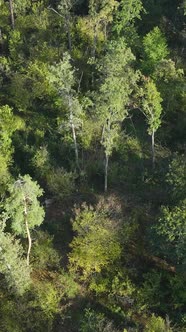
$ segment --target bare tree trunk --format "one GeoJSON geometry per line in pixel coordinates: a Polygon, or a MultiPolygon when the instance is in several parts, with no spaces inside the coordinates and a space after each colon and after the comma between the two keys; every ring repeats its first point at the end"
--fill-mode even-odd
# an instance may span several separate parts
{"type": "Polygon", "coordinates": [[[155,136],[154,138],[155,134],[154,129],[151,136],[152,141],[151,145],[152,143],[152,167],[154,170],[155,166],[155,136]]]}
{"type": "MultiPolygon", "coordinates": [[[[97,37],[97,22],[94,26],[94,34],[92,47],[91,52],[91,56],[94,64],[95,61],[96,55],[97,37]]],[[[94,66],[93,68],[92,66],[92,86],[94,89],[95,81],[94,66]]]]}
{"type": "Polygon", "coordinates": [[[13,6],[13,0],[9,0],[9,6],[10,12],[11,24],[13,31],[15,27],[15,25],[14,13],[13,6]]]}
{"type": "Polygon", "coordinates": [[[1,28],[0,30],[0,52],[3,52],[3,40],[1,28]]]}
{"type": "Polygon", "coordinates": [[[73,119],[73,115],[72,111],[71,102],[70,95],[69,98],[69,103],[70,119],[70,124],[72,132],[72,133],[74,144],[75,157],[76,163],[78,170],[80,170],[79,161],[78,145],[77,144],[76,134],[75,127],[73,119]]]}
{"type": "Polygon", "coordinates": [[[104,187],[104,191],[107,192],[108,186],[108,168],[109,158],[108,154],[105,154],[105,180],[104,187]]]}
{"type": "Polygon", "coordinates": [[[27,259],[27,266],[29,266],[30,260],[30,255],[32,243],[32,241],[29,228],[28,223],[27,215],[28,217],[27,206],[26,197],[24,197],[24,211],[25,221],[27,236],[28,240],[28,244],[27,259]]]}
{"type": "Polygon", "coordinates": [[[68,47],[70,53],[72,49],[72,42],[70,28],[70,24],[69,15],[65,15],[65,19],[66,23],[65,22],[66,28],[68,39],[68,47]]]}

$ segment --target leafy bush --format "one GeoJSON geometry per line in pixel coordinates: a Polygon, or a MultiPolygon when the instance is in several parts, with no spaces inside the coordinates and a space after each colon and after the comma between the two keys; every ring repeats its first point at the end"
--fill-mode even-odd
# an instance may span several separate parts
{"type": "Polygon", "coordinates": [[[51,171],[50,171],[47,177],[47,183],[49,191],[58,199],[65,199],[67,198],[74,192],[75,188],[75,182],[76,174],[72,172],[68,172],[66,171],[62,168],[58,168],[51,171]]]}

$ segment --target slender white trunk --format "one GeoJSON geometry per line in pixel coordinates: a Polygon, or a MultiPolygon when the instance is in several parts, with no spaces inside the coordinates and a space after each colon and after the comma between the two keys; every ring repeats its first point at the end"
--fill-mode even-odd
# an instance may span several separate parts
{"type": "Polygon", "coordinates": [[[13,0],[9,0],[9,6],[10,12],[11,24],[13,31],[15,27],[15,25],[14,13],[13,6],[13,0]]]}
{"type": "Polygon", "coordinates": [[[25,221],[27,236],[28,240],[28,244],[27,259],[27,266],[29,266],[30,260],[30,255],[32,243],[32,241],[29,228],[28,223],[28,217],[27,204],[26,197],[24,197],[24,213],[25,221]]]}
{"type": "Polygon", "coordinates": [[[80,171],[79,160],[78,146],[77,143],[76,132],[74,123],[73,118],[73,114],[71,104],[71,98],[69,95],[69,103],[70,119],[70,124],[72,132],[72,133],[74,144],[75,158],[77,167],[80,171]]]}
{"type": "Polygon", "coordinates": [[[152,149],[152,167],[154,170],[155,164],[155,134],[154,130],[152,131],[151,140],[152,140],[151,144],[152,146],[151,145],[152,149]]]}
{"type": "MultiPolygon", "coordinates": [[[[92,45],[91,56],[93,60],[94,63],[96,56],[97,39],[97,23],[95,23],[94,28],[94,34],[93,41],[92,45]]],[[[94,67],[92,67],[92,86],[93,88],[95,84],[95,80],[94,67]]]]}
{"type": "Polygon", "coordinates": [[[108,168],[109,158],[108,154],[105,154],[105,180],[104,187],[104,191],[107,192],[108,186],[108,168]]]}
{"type": "Polygon", "coordinates": [[[71,36],[70,25],[70,21],[68,13],[66,16],[65,14],[65,18],[66,24],[65,22],[66,28],[68,39],[68,48],[71,53],[72,47],[72,41],[71,36]]]}

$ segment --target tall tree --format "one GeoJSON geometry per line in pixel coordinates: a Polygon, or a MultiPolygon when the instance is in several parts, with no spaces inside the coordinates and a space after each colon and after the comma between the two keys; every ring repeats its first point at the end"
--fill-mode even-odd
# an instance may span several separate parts
{"type": "Polygon", "coordinates": [[[186,208],[186,200],[180,202],[177,206],[171,208],[163,206],[161,209],[161,213],[158,222],[154,227],[156,231],[161,237],[160,246],[159,244],[159,249],[163,255],[167,256],[168,260],[172,261],[175,264],[182,264],[186,267],[186,208]]]}
{"type": "MultiPolygon", "coordinates": [[[[112,24],[114,12],[115,12],[118,6],[118,2],[115,0],[88,0],[88,14],[84,17],[78,17],[78,25],[80,36],[83,36],[83,42],[88,41],[89,46],[90,50],[91,64],[95,63],[96,56],[100,51],[103,47],[101,46],[107,41],[108,35],[108,27],[112,24]]],[[[94,87],[94,73],[92,73],[92,84],[94,87]]],[[[86,47],[87,50],[87,44],[86,47]]]]}
{"type": "Polygon", "coordinates": [[[113,30],[117,32],[118,35],[122,35],[120,34],[125,33],[127,28],[132,26],[134,23],[135,19],[140,19],[140,13],[141,13],[143,9],[143,5],[141,0],[131,0],[125,1],[127,0],[122,0],[119,2],[119,6],[118,9],[115,14],[114,24],[113,26],[113,30]]]}
{"type": "Polygon", "coordinates": [[[0,180],[1,184],[3,183],[6,178],[8,174],[8,168],[11,163],[12,153],[13,153],[12,140],[12,136],[15,131],[20,129],[23,128],[24,122],[18,117],[13,114],[13,110],[7,105],[3,105],[5,106],[0,106],[0,180]]]}
{"type": "Polygon", "coordinates": [[[14,183],[9,186],[10,197],[6,199],[5,205],[5,209],[8,216],[11,220],[11,226],[14,232],[19,235],[24,236],[26,235],[28,240],[27,260],[27,264],[29,267],[30,257],[30,253],[32,244],[32,240],[30,230],[39,225],[43,222],[44,216],[44,211],[43,207],[41,207],[39,202],[37,198],[41,196],[43,192],[37,183],[33,181],[29,175],[24,175],[26,176],[21,177],[14,183]]]}
{"type": "Polygon", "coordinates": [[[14,7],[13,0],[9,0],[9,6],[10,12],[11,24],[13,31],[15,27],[14,9],[14,7]]]}
{"type": "Polygon", "coordinates": [[[113,0],[106,0],[102,1],[98,0],[90,0],[89,3],[89,15],[92,22],[93,28],[93,44],[92,55],[93,59],[95,57],[96,47],[99,30],[103,30],[105,41],[107,38],[107,28],[108,24],[112,22],[113,18],[113,14],[116,9],[117,9],[118,5],[117,1],[113,0]]]}
{"type": "Polygon", "coordinates": [[[155,162],[155,133],[160,126],[161,124],[161,119],[162,107],[161,105],[162,99],[159,92],[158,91],[155,84],[151,79],[147,79],[147,82],[145,83],[142,102],[142,111],[146,118],[148,126],[148,132],[151,137],[152,158],[152,166],[154,170],[155,162]]]}
{"type": "Polygon", "coordinates": [[[130,98],[136,82],[138,75],[132,68],[131,65],[135,58],[130,49],[126,45],[123,39],[111,43],[107,53],[103,59],[100,67],[99,68],[102,79],[102,83],[100,87],[100,93],[98,97],[97,106],[98,113],[102,123],[102,132],[101,143],[104,147],[105,159],[105,175],[104,190],[107,191],[108,187],[108,170],[109,158],[112,154],[113,149],[115,145],[116,139],[118,136],[121,125],[128,113],[128,109],[130,98]]]}
{"type": "Polygon", "coordinates": [[[26,261],[23,257],[23,249],[21,245],[18,240],[16,240],[14,236],[8,233],[4,232],[2,227],[0,227],[0,273],[4,275],[7,285],[10,290],[19,294],[23,294],[29,287],[30,283],[30,272],[27,266],[26,261]]]}
{"type": "Polygon", "coordinates": [[[67,112],[67,116],[68,120],[66,121],[62,119],[62,116],[59,116],[59,128],[61,129],[66,122],[66,127],[70,127],[71,129],[73,142],[74,146],[75,158],[77,169],[80,169],[79,160],[79,155],[77,139],[77,130],[81,125],[82,121],[82,117],[83,111],[78,99],[78,94],[75,89],[75,70],[72,68],[70,55],[68,53],[64,53],[63,59],[58,64],[51,66],[50,82],[53,84],[57,92],[61,99],[61,102],[64,108],[67,112]]]}
{"type": "Polygon", "coordinates": [[[146,35],[143,40],[144,54],[144,58],[142,62],[142,68],[146,74],[152,74],[161,60],[165,59],[168,56],[169,52],[165,36],[163,34],[159,28],[160,27],[156,27],[146,35]]]}
{"type": "Polygon", "coordinates": [[[51,7],[51,4],[48,8],[61,17],[64,21],[65,30],[67,34],[68,40],[68,49],[70,53],[72,49],[72,44],[71,27],[71,11],[74,5],[74,4],[78,2],[78,0],[61,0],[58,6],[58,10],[55,9],[51,7]]]}
{"type": "Polygon", "coordinates": [[[113,220],[111,220],[103,213],[102,213],[97,209],[96,211],[90,208],[85,205],[83,205],[81,212],[78,208],[76,212],[76,217],[73,223],[73,229],[77,234],[73,239],[71,245],[72,251],[69,255],[70,265],[71,270],[78,272],[81,268],[83,279],[87,280],[95,273],[100,273],[103,269],[105,270],[109,268],[115,260],[119,259],[121,252],[121,248],[119,240],[118,232],[117,228],[113,226],[113,220]]]}

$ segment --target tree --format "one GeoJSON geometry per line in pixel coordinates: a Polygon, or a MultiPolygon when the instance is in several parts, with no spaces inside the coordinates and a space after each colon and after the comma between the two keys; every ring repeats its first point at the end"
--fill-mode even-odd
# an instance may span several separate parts
{"type": "Polygon", "coordinates": [[[9,0],[9,8],[10,14],[11,24],[13,31],[15,28],[15,13],[22,14],[25,12],[26,8],[28,5],[28,1],[26,0],[9,0]]]}
{"type": "Polygon", "coordinates": [[[140,19],[140,13],[141,13],[143,9],[143,5],[141,0],[131,0],[125,1],[127,0],[122,0],[119,2],[119,6],[117,9],[115,16],[113,30],[117,32],[118,35],[121,35],[127,28],[129,26],[133,25],[134,21],[136,18],[140,19]]]}
{"type": "Polygon", "coordinates": [[[70,269],[77,272],[81,270],[83,279],[87,279],[95,273],[100,273],[102,270],[106,270],[115,261],[120,257],[121,251],[121,247],[118,239],[118,235],[116,227],[114,228],[112,221],[106,216],[98,211],[93,210],[91,207],[89,208],[85,205],[82,210],[77,210],[75,219],[72,224],[73,230],[76,234],[72,241],[71,245],[72,251],[69,255],[70,269]]]}
{"type": "Polygon", "coordinates": [[[14,232],[19,235],[24,236],[26,235],[28,240],[27,265],[29,266],[31,246],[32,246],[32,240],[30,230],[39,225],[43,222],[44,216],[44,212],[43,207],[41,207],[39,202],[37,198],[42,195],[43,191],[36,182],[34,182],[28,174],[24,176],[20,176],[17,181],[9,186],[9,190],[10,196],[6,201],[4,206],[7,214],[10,219],[11,217],[11,226],[14,232]]]}
{"type": "Polygon", "coordinates": [[[0,148],[0,154],[1,154],[6,157],[7,161],[8,159],[9,161],[12,150],[11,147],[12,140],[12,136],[15,131],[20,129],[23,128],[23,122],[19,117],[15,116],[14,116],[12,108],[7,105],[3,105],[5,106],[0,106],[0,120],[1,118],[0,125],[0,139],[1,143],[0,148]]]}
{"type": "Polygon", "coordinates": [[[186,196],[186,157],[185,155],[181,155],[175,154],[170,164],[169,163],[169,168],[168,172],[166,176],[166,181],[169,185],[169,191],[173,199],[174,204],[178,201],[183,200],[186,196]]]}
{"type": "Polygon", "coordinates": [[[153,79],[157,85],[158,89],[161,93],[163,100],[164,107],[166,111],[167,117],[171,115],[170,112],[175,113],[176,113],[177,109],[182,108],[183,96],[184,84],[185,86],[184,77],[184,73],[183,69],[179,68],[177,68],[176,64],[173,60],[169,59],[163,59],[157,64],[155,69],[152,75],[153,79]]]}
{"type": "Polygon", "coordinates": [[[166,40],[160,29],[156,27],[146,35],[143,40],[144,54],[144,58],[142,62],[142,69],[144,70],[145,74],[152,74],[156,67],[159,62],[167,57],[169,53],[166,40]]]}
{"type": "Polygon", "coordinates": [[[169,256],[168,258],[177,264],[186,264],[185,256],[186,252],[185,248],[186,240],[186,231],[185,233],[186,225],[186,200],[185,200],[173,208],[165,207],[161,207],[161,214],[158,223],[155,227],[157,234],[162,235],[162,240],[160,246],[163,252],[169,256]]]}
{"type": "Polygon", "coordinates": [[[167,317],[165,321],[163,318],[159,316],[157,317],[153,314],[149,319],[145,327],[145,332],[171,332],[173,331],[171,327],[170,329],[170,323],[168,317],[167,317]]]}
{"type": "Polygon", "coordinates": [[[8,233],[5,233],[1,227],[0,232],[0,273],[4,275],[7,285],[10,290],[19,294],[22,294],[29,288],[31,280],[30,279],[30,272],[27,266],[26,261],[23,257],[23,249],[19,241],[15,239],[15,237],[8,233]]]}
{"type": "Polygon", "coordinates": [[[75,157],[77,169],[80,170],[77,137],[76,131],[81,127],[82,121],[83,111],[80,103],[79,102],[77,93],[74,88],[75,84],[75,70],[72,68],[70,55],[67,53],[65,53],[62,60],[57,64],[52,66],[51,67],[50,81],[54,86],[61,99],[62,104],[67,112],[67,118],[68,118],[67,122],[62,120],[61,115],[58,119],[59,125],[60,130],[64,126],[71,128],[74,147],[75,157]]]}
{"type": "Polygon", "coordinates": [[[9,176],[9,174],[8,169],[11,163],[12,153],[13,153],[12,140],[12,136],[14,132],[18,130],[23,128],[24,122],[18,117],[13,114],[13,110],[7,105],[3,105],[5,106],[0,106],[0,181],[1,185],[6,182],[9,176]]]}
{"type": "Polygon", "coordinates": [[[92,57],[94,58],[95,56],[98,32],[100,29],[104,31],[104,36],[106,40],[107,38],[107,26],[113,19],[113,14],[116,9],[117,9],[118,5],[117,1],[113,0],[106,0],[102,1],[98,0],[90,0],[89,3],[89,14],[93,24],[93,44],[92,57]]]}
{"type": "MultiPolygon", "coordinates": [[[[114,12],[116,11],[119,4],[116,0],[88,0],[88,15],[84,17],[78,17],[78,25],[80,36],[83,35],[83,43],[87,40],[89,44],[90,50],[91,64],[95,64],[96,53],[97,55],[102,48],[102,44],[106,42],[108,35],[108,26],[112,23],[113,19],[114,12]]],[[[94,76],[92,72],[92,80],[94,84],[94,76]]]]}
{"type": "Polygon", "coordinates": [[[10,12],[11,22],[12,28],[14,31],[15,25],[14,10],[13,5],[13,0],[9,0],[9,6],[10,12]]]}
{"type": "Polygon", "coordinates": [[[119,331],[115,329],[113,324],[112,321],[107,320],[103,313],[97,313],[97,312],[89,308],[84,310],[84,315],[81,320],[80,331],[81,332],[117,332],[119,331]]]}
{"type": "Polygon", "coordinates": [[[123,121],[127,116],[128,112],[127,108],[129,104],[130,98],[139,75],[132,69],[131,65],[135,58],[130,49],[126,45],[123,39],[120,40],[111,43],[107,53],[103,59],[100,68],[99,66],[102,82],[100,89],[100,95],[98,95],[97,108],[99,117],[102,123],[102,132],[101,143],[104,147],[105,159],[105,179],[104,188],[106,193],[108,186],[108,168],[109,158],[112,154],[113,149],[115,145],[116,139],[118,137],[120,128],[123,121]]]}
{"type": "Polygon", "coordinates": [[[142,101],[142,111],[146,118],[148,126],[148,132],[151,137],[152,158],[152,166],[154,169],[155,163],[155,133],[160,126],[161,124],[161,117],[162,107],[161,105],[162,99],[159,92],[157,90],[155,83],[150,79],[148,79],[144,86],[144,92],[142,92],[143,96],[142,101]]]}
{"type": "Polygon", "coordinates": [[[72,50],[72,45],[71,28],[71,15],[70,11],[72,10],[74,3],[78,2],[78,0],[63,0],[59,2],[58,8],[59,12],[50,6],[48,8],[52,10],[52,11],[58,15],[63,19],[64,19],[65,24],[65,28],[68,38],[68,49],[70,53],[72,50]]]}

